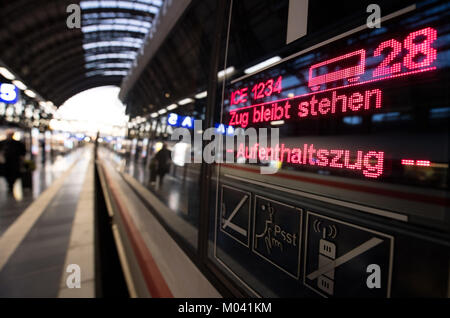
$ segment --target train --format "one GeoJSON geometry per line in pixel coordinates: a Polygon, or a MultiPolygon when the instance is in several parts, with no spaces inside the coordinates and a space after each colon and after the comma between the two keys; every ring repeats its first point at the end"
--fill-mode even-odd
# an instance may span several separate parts
{"type": "Polygon", "coordinates": [[[131,122],[126,139],[105,141],[98,148],[96,170],[99,208],[106,216],[129,295],[135,297],[258,297],[341,298],[450,297],[449,127],[450,7],[446,1],[378,1],[381,11],[380,28],[368,26],[367,2],[359,1],[321,5],[321,1],[192,1],[171,4],[183,12],[157,49],[151,47],[149,57],[140,74],[125,81],[120,93],[131,122]],[[161,183],[151,184],[149,164],[164,145],[173,153],[169,171],[159,176],[161,183]],[[202,130],[192,124],[182,127],[189,137],[181,142],[175,132],[180,118],[202,122],[202,130]],[[213,139],[212,162],[193,160],[212,150],[207,146],[213,139]],[[208,128],[215,129],[214,137],[205,134],[208,128]]]}

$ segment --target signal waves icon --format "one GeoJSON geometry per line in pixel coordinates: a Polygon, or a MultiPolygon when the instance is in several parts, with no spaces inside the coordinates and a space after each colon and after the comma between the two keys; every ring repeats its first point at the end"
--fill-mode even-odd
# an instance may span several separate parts
{"type": "Polygon", "coordinates": [[[317,219],[313,221],[313,228],[315,232],[319,233],[323,233],[323,238],[330,238],[335,239],[337,235],[337,229],[335,225],[323,225],[321,221],[317,219]]]}

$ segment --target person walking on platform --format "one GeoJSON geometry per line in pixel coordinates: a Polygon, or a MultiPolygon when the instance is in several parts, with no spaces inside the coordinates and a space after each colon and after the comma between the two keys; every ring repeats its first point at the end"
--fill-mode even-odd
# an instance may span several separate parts
{"type": "Polygon", "coordinates": [[[21,175],[21,169],[23,160],[26,153],[25,145],[21,142],[13,139],[14,131],[8,130],[6,134],[8,138],[0,143],[0,152],[2,152],[5,161],[4,164],[4,175],[7,181],[8,185],[9,193],[12,193],[14,185],[16,181],[21,175]]]}
{"type": "Polygon", "coordinates": [[[166,173],[169,172],[171,163],[171,152],[167,147],[167,146],[165,142],[159,152],[155,155],[154,159],[156,162],[156,173],[159,177],[159,187],[161,188],[163,181],[163,179],[166,173]]]}

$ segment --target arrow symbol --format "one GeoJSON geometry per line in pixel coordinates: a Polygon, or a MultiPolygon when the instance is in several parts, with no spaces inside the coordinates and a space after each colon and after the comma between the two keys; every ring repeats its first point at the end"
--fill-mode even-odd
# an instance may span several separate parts
{"type": "Polygon", "coordinates": [[[241,234],[245,236],[247,235],[247,231],[236,225],[232,223],[231,222],[231,221],[235,215],[246,201],[248,199],[248,195],[245,195],[241,200],[239,203],[232,212],[230,216],[226,219],[225,218],[224,223],[222,227],[224,229],[227,227],[229,227],[241,234]]]}

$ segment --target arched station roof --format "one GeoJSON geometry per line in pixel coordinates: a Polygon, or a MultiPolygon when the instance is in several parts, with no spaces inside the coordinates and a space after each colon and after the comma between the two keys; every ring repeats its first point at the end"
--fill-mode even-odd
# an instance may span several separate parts
{"type": "Polygon", "coordinates": [[[94,87],[108,85],[120,85],[123,78],[128,72],[143,41],[162,5],[164,0],[13,0],[2,0],[0,14],[0,60],[24,81],[26,85],[57,106],[61,105],[65,100],[82,91],[94,87]],[[67,7],[71,4],[78,4],[81,8],[81,28],[68,29],[67,19],[71,13],[67,13],[67,7]]]}

